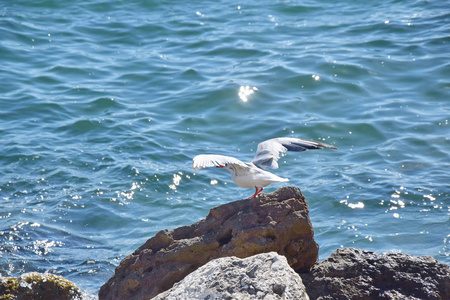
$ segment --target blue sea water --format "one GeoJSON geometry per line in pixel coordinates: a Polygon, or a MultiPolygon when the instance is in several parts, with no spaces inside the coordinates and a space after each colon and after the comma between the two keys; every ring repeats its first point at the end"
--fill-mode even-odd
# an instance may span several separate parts
{"type": "Polygon", "coordinates": [[[225,170],[209,169],[193,172],[191,162],[196,154],[213,153],[234,156],[244,161],[252,159],[258,143],[269,138],[284,136],[304,138],[330,143],[340,149],[289,153],[281,158],[277,175],[290,178],[290,182],[270,185],[264,191],[271,192],[285,184],[299,186],[307,198],[321,261],[340,247],[353,247],[384,253],[396,252],[430,256],[449,265],[450,155],[450,15],[448,1],[400,0],[374,1],[191,1],[7,1],[0,2],[0,272],[2,276],[16,276],[29,271],[48,272],[65,276],[92,296],[110,278],[119,262],[158,231],[190,224],[204,218],[212,207],[250,196],[255,191],[236,187],[225,170]]]}

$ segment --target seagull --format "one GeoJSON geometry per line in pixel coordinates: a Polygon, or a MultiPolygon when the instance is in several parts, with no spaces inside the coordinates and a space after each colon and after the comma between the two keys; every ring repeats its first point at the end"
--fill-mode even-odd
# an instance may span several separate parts
{"type": "Polygon", "coordinates": [[[254,198],[267,186],[275,182],[285,182],[290,180],[264,170],[269,168],[274,169],[278,168],[278,161],[280,157],[279,153],[290,151],[301,152],[310,149],[318,149],[329,148],[337,151],[337,148],[331,145],[325,143],[304,139],[284,137],[267,140],[258,144],[256,153],[252,161],[247,163],[233,157],[213,154],[201,154],[193,158],[193,172],[209,167],[223,168],[231,172],[232,179],[236,185],[245,188],[255,188],[255,194],[247,199],[254,198]]]}

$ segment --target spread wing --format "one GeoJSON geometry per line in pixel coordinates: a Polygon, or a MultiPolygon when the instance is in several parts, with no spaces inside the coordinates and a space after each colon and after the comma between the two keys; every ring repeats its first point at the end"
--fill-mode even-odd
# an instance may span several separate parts
{"type": "Polygon", "coordinates": [[[277,162],[280,157],[279,154],[281,152],[293,151],[298,152],[305,151],[309,149],[318,149],[329,148],[337,151],[337,148],[333,146],[328,144],[304,139],[292,138],[285,137],[283,138],[276,138],[272,139],[262,142],[258,145],[257,151],[254,158],[253,157],[252,163],[264,169],[269,168],[275,169],[279,167],[277,162]]]}
{"type": "Polygon", "coordinates": [[[204,154],[194,157],[193,162],[193,171],[195,171],[208,167],[213,167],[229,165],[238,167],[243,168],[248,168],[247,164],[235,158],[227,156],[219,155],[207,154],[204,154]]]}

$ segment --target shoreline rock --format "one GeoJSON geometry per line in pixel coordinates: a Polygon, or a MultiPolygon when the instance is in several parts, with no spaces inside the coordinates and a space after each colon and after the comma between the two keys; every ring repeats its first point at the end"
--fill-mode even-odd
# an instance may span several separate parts
{"type": "Polygon", "coordinates": [[[0,276],[0,299],[9,299],[32,300],[36,299],[47,300],[52,300],[56,299],[61,300],[69,300],[82,299],[82,292],[74,283],[58,275],[42,273],[32,272],[30,273],[25,273],[18,277],[4,277],[0,276]]]}
{"type": "Polygon", "coordinates": [[[406,254],[397,253],[387,254],[380,254],[370,251],[347,248],[342,248],[337,250],[326,259],[314,265],[308,273],[300,274],[306,287],[308,295],[313,299],[437,299],[450,299],[450,266],[437,262],[434,258],[427,256],[418,257],[406,254]]]}
{"type": "MultiPolygon", "coordinates": [[[[189,226],[159,232],[121,262],[114,275],[100,290],[98,299],[146,299],[167,300],[190,299],[253,299],[262,300],[297,299],[450,299],[450,267],[427,256],[419,257],[401,253],[383,254],[350,248],[340,248],[323,261],[317,262],[318,246],[314,239],[308,206],[299,189],[294,187],[285,187],[269,194],[263,194],[258,198],[233,202],[212,209],[206,218],[189,226]]],[[[0,277],[0,299],[81,299],[85,296],[75,284],[60,276],[32,272],[16,277],[0,277]]]]}
{"type": "Polygon", "coordinates": [[[241,258],[252,256],[260,253],[275,252],[286,257],[290,266],[297,272],[305,272],[315,263],[318,257],[318,246],[314,239],[313,228],[309,218],[309,209],[304,197],[299,189],[295,187],[284,187],[270,194],[262,194],[257,198],[241,200],[222,205],[212,209],[206,218],[196,223],[171,230],[164,230],[159,232],[121,262],[114,274],[101,288],[99,292],[99,299],[125,299],[129,300],[140,299],[149,299],[169,289],[186,276],[211,260],[222,257],[235,256],[241,258]]]}
{"type": "MultiPolygon", "coordinates": [[[[280,286],[275,283],[276,273],[269,276],[269,281],[260,273],[254,281],[245,265],[247,261],[260,261],[265,255],[284,256],[290,267],[299,274],[308,294],[299,299],[374,299],[450,299],[450,267],[429,257],[417,257],[405,254],[379,254],[369,251],[346,248],[338,249],[327,259],[317,263],[318,246],[314,239],[308,206],[300,190],[295,187],[284,187],[270,194],[261,194],[258,198],[235,201],[212,209],[206,218],[194,224],[170,230],[162,230],[122,261],[111,278],[99,290],[99,300],[125,299],[130,300],[153,299],[161,300],[188,299],[265,299],[290,299],[287,287],[299,286],[295,277],[287,276],[280,286]],[[266,281],[271,283],[249,290],[248,283],[266,281]]],[[[260,265],[261,271],[266,266],[260,265]]]]}
{"type": "Polygon", "coordinates": [[[244,259],[240,259],[236,257],[225,257],[216,259],[209,262],[187,276],[181,281],[175,284],[171,289],[156,296],[153,300],[173,300],[196,299],[245,299],[286,300],[290,299],[295,300],[309,300],[305,287],[300,276],[289,266],[285,257],[273,252],[258,254],[244,259]]]}
{"type": "MultiPolygon", "coordinates": [[[[450,299],[450,267],[428,256],[418,257],[406,254],[378,254],[371,251],[359,250],[352,248],[339,248],[326,259],[313,265],[310,272],[298,274],[302,279],[302,283],[294,276],[289,276],[289,271],[270,267],[283,260],[281,256],[273,252],[266,254],[260,254],[241,260],[234,258],[222,258],[211,261],[187,276],[167,291],[160,294],[152,299],[157,300],[207,299],[254,299],[258,300],[279,299],[395,299],[450,299]]],[[[283,268],[291,268],[286,263],[283,268]]]]}

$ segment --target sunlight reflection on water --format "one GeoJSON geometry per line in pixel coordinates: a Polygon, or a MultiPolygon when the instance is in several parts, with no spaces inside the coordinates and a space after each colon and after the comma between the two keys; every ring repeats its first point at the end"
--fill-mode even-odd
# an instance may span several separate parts
{"type": "Polygon", "coordinates": [[[239,92],[238,94],[240,98],[243,102],[247,102],[250,95],[252,95],[255,91],[259,90],[255,87],[245,86],[240,86],[239,92]]]}

